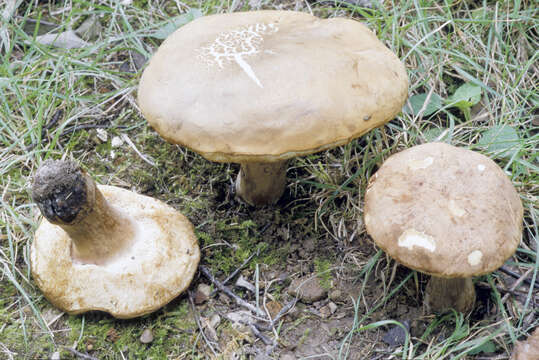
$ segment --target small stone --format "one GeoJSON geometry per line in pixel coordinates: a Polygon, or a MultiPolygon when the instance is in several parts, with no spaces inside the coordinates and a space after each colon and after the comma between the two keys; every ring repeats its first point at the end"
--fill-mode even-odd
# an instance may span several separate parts
{"type": "Polygon", "coordinates": [[[60,353],[61,352],[57,351],[52,354],[50,359],[53,360],[59,360],[61,359],[60,354],[60,353]]]}
{"type": "Polygon", "coordinates": [[[312,303],[320,300],[324,298],[327,294],[327,290],[323,288],[320,284],[319,280],[315,277],[305,277],[303,278],[294,279],[291,283],[288,289],[288,294],[292,296],[296,296],[300,298],[303,302],[308,303],[312,303]]]}
{"type": "Polygon", "coordinates": [[[146,328],[142,333],[142,334],[140,337],[140,342],[146,344],[150,343],[152,342],[154,338],[152,330],[150,328],[146,328]]]}
{"type": "Polygon", "coordinates": [[[282,360],[295,360],[296,358],[295,356],[289,353],[283,355],[279,358],[282,360]]]}
{"type": "Polygon", "coordinates": [[[338,289],[333,289],[329,294],[330,301],[331,300],[337,302],[339,302],[343,300],[343,295],[342,291],[338,289]]]}
{"type": "Polygon", "coordinates": [[[96,128],[96,134],[97,138],[103,142],[106,142],[108,138],[108,135],[106,130],[102,128],[98,128],[97,130],[96,128]]]}
{"type": "Polygon", "coordinates": [[[201,283],[202,284],[199,284],[194,294],[194,298],[193,300],[196,305],[198,305],[202,304],[208,300],[211,292],[211,288],[209,285],[201,283]]]}
{"type": "Polygon", "coordinates": [[[314,251],[316,247],[316,243],[314,239],[310,238],[312,239],[306,239],[308,240],[304,241],[303,246],[304,249],[309,252],[313,252],[314,251]]]}
{"type": "Polygon", "coordinates": [[[91,343],[87,344],[86,349],[88,351],[94,350],[93,349],[93,345],[94,344],[91,343]]]}
{"type": "Polygon", "coordinates": [[[114,148],[119,147],[123,145],[123,141],[121,137],[117,136],[114,136],[111,140],[111,146],[114,148]]]}
{"type": "Polygon", "coordinates": [[[221,317],[216,313],[210,317],[210,318],[209,322],[211,326],[215,328],[216,327],[220,324],[221,320],[221,317]]]}
{"type": "Polygon", "coordinates": [[[200,320],[204,329],[206,330],[206,336],[212,341],[218,341],[218,336],[214,326],[213,326],[211,322],[211,318],[209,318],[201,317],[200,320]]]}
{"type": "Polygon", "coordinates": [[[391,346],[397,346],[402,345],[405,343],[407,331],[408,333],[410,329],[410,322],[406,320],[401,323],[404,325],[405,329],[398,325],[393,326],[389,331],[387,331],[382,340],[386,343],[391,346]]]}
{"type": "Polygon", "coordinates": [[[254,360],[272,360],[273,358],[265,354],[261,353],[260,353],[255,356],[254,360]]]}
{"type": "Polygon", "coordinates": [[[333,314],[336,312],[337,308],[338,308],[336,304],[330,301],[327,306],[328,306],[329,309],[332,315],[333,314]]]}
{"type": "Polygon", "coordinates": [[[322,318],[328,318],[331,314],[330,310],[328,306],[323,306],[319,311],[322,318]]]}

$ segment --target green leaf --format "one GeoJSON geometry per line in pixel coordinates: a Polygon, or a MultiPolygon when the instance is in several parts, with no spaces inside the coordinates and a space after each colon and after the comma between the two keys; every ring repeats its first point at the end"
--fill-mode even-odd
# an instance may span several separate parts
{"type": "Polygon", "coordinates": [[[475,355],[481,353],[491,353],[496,352],[497,348],[497,346],[491,341],[489,340],[477,347],[471,350],[466,354],[471,355],[475,355]]]}
{"type": "MultiPolygon", "coordinates": [[[[408,101],[403,108],[403,112],[412,115],[417,115],[424,105],[428,95],[427,93],[420,94],[414,95],[408,99],[408,101]]],[[[443,99],[438,95],[434,93],[432,93],[423,113],[423,116],[428,116],[439,110],[442,106],[443,99]]]]}
{"type": "Polygon", "coordinates": [[[449,106],[453,106],[458,108],[463,111],[471,107],[479,102],[481,98],[482,93],[482,89],[478,85],[471,83],[465,83],[459,87],[452,96],[451,96],[445,101],[449,106]]]}
{"type": "Polygon", "coordinates": [[[504,157],[512,157],[514,153],[518,150],[518,146],[520,141],[517,131],[513,127],[506,125],[496,125],[483,133],[478,143],[481,146],[485,148],[487,152],[495,153],[499,156],[504,157]]]}
{"type": "Polygon", "coordinates": [[[184,25],[197,18],[202,16],[202,12],[199,9],[193,8],[186,13],[173,18],[163,26],[153,32],[149,36],[159,39],[164,39],[166,38],[180,27],[184,25]]]}

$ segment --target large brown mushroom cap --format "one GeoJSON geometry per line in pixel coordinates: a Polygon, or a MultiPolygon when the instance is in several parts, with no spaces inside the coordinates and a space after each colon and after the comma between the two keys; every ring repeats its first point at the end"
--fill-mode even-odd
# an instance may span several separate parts
{"type": "Polygon", "coordinates": [[[323,20],[308,14],[288,11],[259,11],[208,16],[200,18],[184,26],[167,38],[152,58],[141,79],[138,96],[139,105],[148,122],[168,141],[189,147],[210,160],[224,162],[277,161],[326,149],[343,144],[392,119],[398,114],[407,96],[408,79],[403,64],[367,27],[353,20],[338,18],[323,20]]]}
{"type": "Polygon", "coordinates": [[[518,195],[505,173],[490,159],[478,153],[442,143],[428,143],[405,150],[388,158],[370,181],[365,198],[365,223],[368,232],[379,246],[397,261],[410,268],[439,277],[450,278],[486,274],[499,268],[515,251],[521,239],[523,208],[518,195]]]}
{"type": "Polygon", "coordinates": [[[112,260],[102,265],[84,264],[74,261],[71,255],[72,243],[70,237],[61,227],[43,219],[35,235],[31,250],[31,263],[34,279],[46,297],[56,306],[71,314],[76,314],[92,310],[99,310],[107,312],[118,318],[131,318],[149,313],[166,304],[185,290],[189,286],[198,265],[200,254],[192,224],[181,214],[160,201],[112,186],[98,186],[110,206],[130,220],[133,226],[135,237],[131,246],[112,260]]]}

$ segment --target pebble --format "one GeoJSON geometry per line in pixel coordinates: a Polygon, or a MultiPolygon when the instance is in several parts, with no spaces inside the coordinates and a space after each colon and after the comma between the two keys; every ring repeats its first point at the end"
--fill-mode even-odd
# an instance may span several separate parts
{"type": "Polygon", "coordinates": [[[292,281],[288,289],[288,294],[292,296],[298,296],[303,302],[308,303],[312,303],[320,300],[324,298],[327,294],[327,290],[323,288],[320,284],[319,280],[315,277],[307,277],[295,279],[292,281]]]}
{"type": "Polygon", "coordinates": [[[329,298],[333,301],[334,301],[338,302],[343,300],[343,296],[342,291],[338,289],[333,289],[329,294],[329,298]]]}
{"type": "Polygon", "coordinates": [[[151,343],[153,340],[154,339],[152,331],[150,328],[146,328],[142,333],[142,334],[140,337],[140,341],[145,344],[151,343]]]}
{"type": "Polygon", "coordinates": [[[208,300],[211,292],[211,287],[206,284],[203,283],[199,284],[194,294],[194,296],[193,300],[196,305],[198,305],[202,304],[208,300]]]}

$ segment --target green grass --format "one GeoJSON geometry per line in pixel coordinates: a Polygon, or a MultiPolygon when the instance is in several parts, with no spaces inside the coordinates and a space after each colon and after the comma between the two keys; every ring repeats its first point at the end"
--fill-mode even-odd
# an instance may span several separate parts
{"type": "MultiPolygon", "coordinates": [[[[333,358],[353,358],[353,346],[362,347],[365,358],[376,356],[421,359],[470,359],[494,355],[507,359],[516,341],[524,338],[539,323],[537,289],[521,287],[517,296],[501,291],[506,287],[504,275],[499,272],[475,280],[487,296],[482,301],[490,307],[468,317],[457,313],[418,317],[406,344],[391,350],[380,342],[382,333],[396,322],[398,304],[419,309],[426,277],[398,266],[370,243],[362,223],[363,195],[369,178],[389,155],[414,145],[437,140],[476,150],[494,159],[508,173],[524,204],[525,215],[522,245],[507,263],[531,279],[538,279],[539,169],[538,81],[539,13],[533,1],[424,1],[416,0],[388,1],[369,10],[337,2],[278,2],[281,9],[305,11],[321,17],[345,16],[364,22],[405,62],[410,80],[410,103],[396,119],[346,146],[296,159],[289,166],[286,198],[277,207],[255,210],[227,202],[228,187],[239,166],[211,163],[188,150],[165,143],[146,123],[136,106],[136,91],[141,72],[132,66],[137,53],[148,59],[171,27],[189,20],[198,8],[202,14],[275,7],[268,1],[209,1],[161,2],[137,0],[126,6],[117,1],[76,1],[68,2],[19,2],[11,17],[0,24],[0,63],[0,358],[20,359],[46,358],[58,350],[64,358],[75,358],[63,348],[68,346],[101,359],[138,358],[205,358],[213,354],[201,337],[185,295],[158,311],[141,319],[120,322],[103,313],[58,317],[31,279],[28,251],[40,216],[30,197],[31,176],[46,158],[75,158],[99,183],[117,185],[164,200],[186,215],[195,224],[203,253],[202,263],[222,280],[252,254],[256,254],[242,272],[245,277],[262,282],[272,272],[286,272],[290,276],[317,274],[328,287],[341,281],[354,287],[340,306],[352,317],[351,325],[342,325],[333,358]],[[39,44],[35,39],[45,25],[35,27],[35,20],[56,26],[55,33],[75,28],[94,15],[102,28],[86,48],[68,50],[39,44]],[[155,340],[147,346],[137,340],[147,326],[153,329],[155,340]],[[317,239],[313,254],[300,252],[305,239],[317,239]],[[125,142],[118,148],[112,146],[112,138],[127,136],[135,147],[125,142]],[[106,336],[112,328],[118,337],[106,336]],[[97,130],[107,133],[104,141],[97,130]]],[[[265,350],[264,345],[231,326],[224,317],[216,329],[223,358],[247,344],[265,350]]],[[[281,322],[278,330],[266,334],[275,338],[282,333],[303,343],[320,329],[301,327],[314,319],[309,313],[292,322],[281,322]]],[[[197,311],[209,318],[218,308],[222,316],[236,307],[216,299],[197,311]]],[[[286,299],[285,284],[275,283],[260,293],[278,300],[286,299]]],[[[273,356],[284,350],[279,346],[273,356]]]]}

